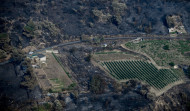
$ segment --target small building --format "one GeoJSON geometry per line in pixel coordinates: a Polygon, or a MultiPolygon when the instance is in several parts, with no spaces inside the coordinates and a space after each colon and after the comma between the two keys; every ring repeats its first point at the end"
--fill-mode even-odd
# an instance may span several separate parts
{"type": "Polygon", "coordinates": [[[169,33],[172,33],[177,31],[173,28],[169,28],[169,33]]]}
{"type": "Polygon", "coordinates": [[[33,53],[34,52],[29,52],[29,55],[32,55],[33,53]]]}
{"type": "Polygon", "coordinates": [[[39,66],[42,67],[46,67],[47,65],[46,60],[46,56],[42,54],[39,54],[37,55],[39,59],[39,66]]]}
{"type": "Polygon", "coordinates": [[[33,68],[39,68],[39,66],[37,65],[32,65],[33,68]]]}
{"type": "Polygon", "coordinates": [[[31,59],[32,67],[35,68],[39,68],[45,66],[47,66],[46,60],[46,56],[42,54],[38,54],[34,55],[31,55],[29,58],[31,59]]]}
{"type": "Polygon", "coordinates": [[[142,41],[143,41],[143,39],[139,37],[131,41],[134,43],[138,43],[142,41]]]}
{"type": "Polygon", "coordinates": [[[179,67],[180,66],[176,65],[175,64],[174,69],[178,69],[179,67]]]}
{"type": "Polygon", "coordinates": [[[40,62],[46,62],[46,56],[42,54],[38,54],[37,56],[38,56],[40,62]]]}
{"type": "Polygon", "coordinates": [[[168,30],[170,34],[171,37],[174,37],[178,35],[176,34],[186,34],[187,33],[183,24],[182,21],[181,17],[178,15],[169,15],[171,16],[167,16],[166,19],[167,23],[169,27],[168,30]]]}
{"type": "Polygon", "coordinates": [[[108,45],[105,43],[100,46],[104,47],[107,47],[108,45]]]}
{"type": "Polygon", "coordinates": [[[46,53],[53,53],[58,54],[59,53],[58,50],[57,50],[49,49],[51,50],[46,50],[46,53]]]}

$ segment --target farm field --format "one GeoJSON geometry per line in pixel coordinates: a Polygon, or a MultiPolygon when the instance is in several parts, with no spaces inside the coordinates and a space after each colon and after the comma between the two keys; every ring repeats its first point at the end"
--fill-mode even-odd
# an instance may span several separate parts
{"type": "Polygon", "coordinates": [[[44,68],[44,70],[45,74],[46,72],[47,78],[51,83],[53,88],[52,87],[52,91],[59,92],[57,91],[62,91],[62,89],[67,88],[73,83],[64,70],[61,65],[60,65],[52,54],[47,54],[47,67],[44,68]]]}
{"type": "Polygon", "coordinates": [[[138,43],[128,42],[124,45],[128,48],[134,51],[139,52],[145,53],[151,57],[155,61],[157,65],[162,66],[169,66],[169,63],[173,62],[175,64],[181,64],[190,65],[190,56],[187,55],[190,53],[190,41],[188,40],[170,40],[172,41],[166,40],[146,40],[138,43]]]}
{"type": "Polygon", "coordinates": [[[108,70],[111,75],[115,78],[119,80],[133,79],[137,79],[144,82],[149,84],[150,85],[154,88],[159,90],[170,84],[175,82],[181,80],[181,78],[182,74],[176,73],[169,69],[162,69],[158,70],[152,63],[150,63],[143,61],[106,61],[104,62],[100,62],[101,66],[102,66],[108,70]]]}
{"type": "Polygon", "coordinates": [[[93,59],[94,57],[95,61],[99,62],[100,61],[118,60],[127,60],[125,59],[130,60],[143,60],[143,61],[146,59],[138,55],[130,54],[129,54],[125,52],[97,52],[99,53],[95,53],[93,56],[93,59]]]}

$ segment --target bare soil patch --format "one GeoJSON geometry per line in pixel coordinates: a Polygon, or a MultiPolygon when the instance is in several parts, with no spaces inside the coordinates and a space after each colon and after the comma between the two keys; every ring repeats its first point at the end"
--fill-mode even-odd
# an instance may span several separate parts
{"type": "Polygon", "coordinates": [[[111,53],[107,52],[105,54],[101,53],[103,54],[94,54],[93,57],[94,60],[100,62],[98,61],[103,61],[118,60],[145,60],[145,59],[137,55],[128,54],[121,52],[115,52],[111,53]]]}
{"type": "Polygon", "coordinates": [[[52,88],[52,84],[49,79],[48,79],[46,74],[43,69],[34,69],[34,71],[36,74],[37,79],[40,87],[41,88],[44,90],[48,90],[48,89],[52,88]]]}
{"type": "Polygon", "coordinates": [[[44,70],[47,75],[47,77],[51,82],[53,86],[53,88],[58,89],[56,90],[61,90],[63,88],[67,88],[71,83],[72,85],[72,82],[63,69],[53,56],[52,54],[48,54],[46,55],[47,59],[47,67],[44,68],[44,70]]]}

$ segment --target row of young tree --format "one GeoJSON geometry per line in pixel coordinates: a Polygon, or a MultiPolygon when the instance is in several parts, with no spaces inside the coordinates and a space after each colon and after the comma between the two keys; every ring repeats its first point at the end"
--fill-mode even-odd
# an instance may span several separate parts
{"type": "Polygon", "coordinates": [[[161,89],[171,83],[176,81],[180,79],[180,76],[174,73],[170,70],[166,69],[162,69],[158,70],[154,65],[146,62],[140,61],[116,61],[112,62],[104,62],[104,63],[110,72],[112,76],[113,76],[119,80],[128,79],[138,79],[144,81],[148,83],[152,86],[158,89],[161,89]]]}

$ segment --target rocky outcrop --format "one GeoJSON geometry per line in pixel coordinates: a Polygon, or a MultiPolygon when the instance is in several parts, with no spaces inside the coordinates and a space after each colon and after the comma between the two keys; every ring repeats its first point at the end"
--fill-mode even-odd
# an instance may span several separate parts
{"type": "Polygon", "coordinates": [[[156,99],[153,103],[149,104],[148,106],[143,109],[145,110],[162,111],[164,110],[169,111],[186,111],[190,110],[190,104],[189,100],[190,102],[190,96],[189,98],[190,92],[190,84],[189,82],[187,83],[176,86],[169,90],[165,93],[157,98],[156,99]]]}

